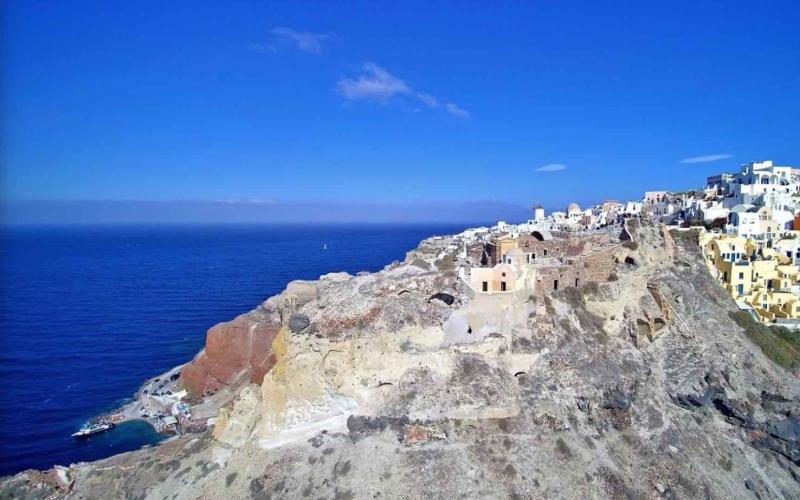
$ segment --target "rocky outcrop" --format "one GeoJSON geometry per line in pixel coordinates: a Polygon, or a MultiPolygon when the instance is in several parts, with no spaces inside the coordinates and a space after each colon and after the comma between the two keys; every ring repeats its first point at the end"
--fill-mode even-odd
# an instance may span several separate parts
{"type": "Polygon", "coordinates": [[[259,388],[253,384],[248,384],[240,391],[232,402],[221,409],[216,420],[213,432],[214,438],[221,442],[234,446],[241,446],[250,439],[261,415],[260,407],[261,403],[261,396],[259,388]]]}
{"type": "Polygon", "coordinates": [[[181,370],[180,383],[195,397],[218,390],[223,387],[239,384],[243,382],[261,384],[265,375],[277,361],[271,350],[272,341],[282,326],[279,319],[269,314],[260,311],[241,315],[231,321],[218,324],[208,330],[205,348],[189,363],[181,370]]]}
{"type": "Polygon", "coordinates": [[[182,382],[196,394],[224,386],[235,393],[212,418],[213,430],[201,436],[182,436],[156,447],[62,470],[72,482],[69,490],[34,474],[21,474],[0,484],[0,496],[65,496],[69,498],[352,498],[800,498],[800,385],[792,375],[765,357],[726,313],[736,306],[709,276],[695,241],[645,223],[627,225],[638,245],[619,246],[636,264],[608,258],[601,265],[613,267],[618,280],[547,292],[524,301],[507,302],[466,294],[452,273],[435,269],[452,240],[430,239],[404,261],[372,274],[322,276],[319,281],[298,282],[246,315],[210,330],[207,349],[182,370],[182,382]],[[646,327],[648,340],[636,338],[637,327],[646,327]]]}

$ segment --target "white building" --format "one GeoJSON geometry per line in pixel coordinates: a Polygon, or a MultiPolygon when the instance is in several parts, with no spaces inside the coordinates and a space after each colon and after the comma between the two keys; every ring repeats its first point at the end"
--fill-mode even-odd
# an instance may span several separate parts
{"type": "Polygon", "coordinates": [[[797,232],[792,232],[790,237],[784,237],[778,240],[773,243],[773,249],[780,254],[785,256],[791,260],[792,264],[796,265],[800,265],[800,234],[797,232]]]}
{"type": "Polygon", "coordinates": [[[642,203],[634,201],[628,201],[624,206],[622,210],[622,214],[630,216],[636,216],[640,214],[642,210],[642,203]]]}
{"type": "Polygon", "coordinates": [[[790,197],[798,192],[799,184],[791,166],[775,166],[772,161],[760,161],[742,165],[740,171],[730,186],[731,194],[740,203],[761,204],[758,199],[771,192],[773,199],[776,194],[778,199],[783,198],[779,195],[786,195],[790,197]]]}
{"type": "Polygon", "coordinates": [[[768,247],[772,240],[778,238],[783,232],[781,227],[772,217],[772,210],[768,207],[762,207],[755,211],[732,211],[729,215],[729,226],[725,229],[730,233],[734,233],[741,237],[754,239],[759,249],[768,247]]]}

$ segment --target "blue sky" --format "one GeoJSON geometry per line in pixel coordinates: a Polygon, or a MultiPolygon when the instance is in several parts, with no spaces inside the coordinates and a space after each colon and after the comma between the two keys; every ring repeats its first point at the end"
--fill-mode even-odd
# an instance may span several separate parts
{"type": "MultiPolygon", "coordinates": [[[[262,206],[265,220],[275,206],[351,206],[430,207],[529,206],[535,202],[556,208],[568,202],[637,197],[646,189],[677,189],[701,184],[706,175],[758,158],[800,165],[800,6],[795,2],[611,2],[520,2],[497,7],[475,2],[398,3],[200,2],[139,3],[10,1],[3,5],[2,200],[11,205],[34,201],[62,207],[90,201],[158,202],[161,206],[224,202],[262,206]],[[681,162],[699,156],[708,161],[681,162]]],[[[484,212],[465,210],[464,221],[484,212]]]]}

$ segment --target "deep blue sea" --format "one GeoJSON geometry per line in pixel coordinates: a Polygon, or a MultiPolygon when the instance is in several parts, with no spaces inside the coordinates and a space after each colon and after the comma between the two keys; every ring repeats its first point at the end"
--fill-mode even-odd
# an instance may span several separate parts
{"type": "Polygon", "coordinates": [[[461,231],[462,226],[401,225],[255,226],[123,226],[7,227],[0,229],[0,287],[0,476],[22,470],[96,459],[157,442],[161,438],[145,423],[130,423],[83,442],[69,436],[85,421],[100,412],[113,409],[130,397],[145,379],[191,359],[203,345],[207,328],[247,311],[295,279],[313,279],[332,271],[375,271],[402,257],[424,237],[461,231]]]}

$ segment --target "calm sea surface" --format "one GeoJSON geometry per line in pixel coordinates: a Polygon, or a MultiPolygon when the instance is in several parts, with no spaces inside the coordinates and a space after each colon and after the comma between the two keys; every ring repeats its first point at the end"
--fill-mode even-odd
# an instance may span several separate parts
{"type": "Polygon", "coordinates": [[[86,441],[76,441],[69,435],[97,413],[115,408],[129,398],[145,379],[190,359],[203,345],[207,328],[247,311],[295,279],[314,279],[330,271],[376,271],[396,259],[400,259],[424,237],[461,231],[462,226],[348,226],[184,226],[25,227],[0,229],[0,457],[0,475],[22,470],[96,459],[158,442],[160,438],[147,424],[130,423],[86,441]]]}

